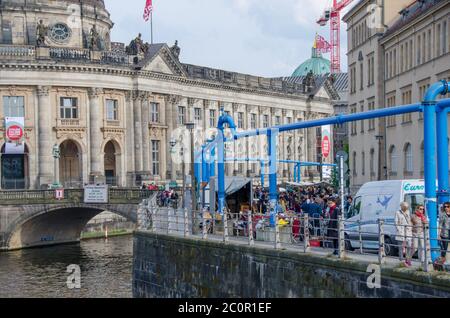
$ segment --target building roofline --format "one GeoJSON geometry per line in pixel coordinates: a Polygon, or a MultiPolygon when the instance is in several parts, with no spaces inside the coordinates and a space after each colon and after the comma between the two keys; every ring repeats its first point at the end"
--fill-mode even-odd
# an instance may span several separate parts
{"type": "Polygon", "coordinates": [[[342,18],[343,21],[346,22],[347,22],[347,20],[359,10],[368,2],[371,0],[359,0],[359,2],[346,13],[342,18]]]}

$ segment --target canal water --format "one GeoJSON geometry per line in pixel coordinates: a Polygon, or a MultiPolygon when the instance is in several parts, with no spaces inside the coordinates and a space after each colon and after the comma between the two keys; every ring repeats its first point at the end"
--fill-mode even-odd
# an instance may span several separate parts
{"type": "Polygon", "coordinates": [[[0,253],[0,297],[44,297],[57,298],[61,297],[72,298],[95,298],[100,297],[127,298],[132,297],[132,248],[133,240],[132,235],[107,238],[82,241],[80,244],[64,245],[49,247],[23,250],[0,253]],[[69,278],[69,283],[76,282],[69,276],[75,273],[66,271],[69,265],[76,265],[80,267],[81,289],[69,289],[67,283],[69,278]]]}

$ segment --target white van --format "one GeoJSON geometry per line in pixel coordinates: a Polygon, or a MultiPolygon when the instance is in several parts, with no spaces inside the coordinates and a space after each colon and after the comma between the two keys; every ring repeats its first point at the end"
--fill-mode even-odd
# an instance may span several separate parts
{"type": "Polygon", "coordinates": [[[420,204],[424,205],[424,195],[425,191],[424,180],[390,180],[384,181],[368,182],[361,187],[354,198],[353,202],[346,216],[345,228],[346,248],[351,250],[362,247],[364,249],[379,249],[379,244],[378,239],[379,233],[378,219],[383,219],[385,222],[384,228],[385,236],[385,251],[387,255],[397,255],[395,236],[396,236],[395,221],[395,213],[399,210],[401,201],[405,201],[409,203],[411,212],[415,211],[416,206],[420,204]]]}

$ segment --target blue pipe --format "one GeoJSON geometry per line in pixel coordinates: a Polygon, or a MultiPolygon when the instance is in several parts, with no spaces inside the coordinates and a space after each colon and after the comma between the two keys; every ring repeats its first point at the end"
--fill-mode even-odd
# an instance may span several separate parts
{"type": "MultiPolygon", "coordinates": [[[[448,83],[445,81],[434,84],[428,89],[422,102],[424,114],[424,166],[425,188],[425,203],[430,223],[430,235],[431,255],[433,263],[439,256],[437,212],[437,204],[436,199],[437,195],[436,188],[436,131],[435,127],[436,123],[436,109],[437,103],[436,98],[439,94],[444,95],[448,93],[448,83]]],[[[445,132],[445,139],[447,136],[447,132],[445,132]]],[[[448,177],[448,170],[446,173],[448,177]]]]}
{"type": "Polygon", "coordinates": [[[448,141],[447,134],[448,128],[448,114],[450,109],[445,107],[450,107],[450,99],[445,104],[441,104],[437,111],[437,121],[436,125],[437,143],[439,146],[437,147],[438,179],[438,203],[442,204],[449,201],[450,196],[449,191],[449,186],[448,173],[449,169],[448,150],[448,141]]]}
{"type": "MultiPolygon", "coordinates": [[[[283,125],[273,127],[273,129],[277,129],[280,133],[282,132],[307,128],[317,127],[319,126],[340,124],[348,122],[377,118],[416,112],[421,112],[423,108],[423,104],[412,104],[408,105],[386,108],[373,110],[362,113],[358,113],[345,115],[340,115],[332,117],[308,121],[299,122],[283,125]]],[[[234,137],[236,139],[260,135],[267,131],[267,129],[258,129],[256,130],[236,133],[234,137]]]]}
{"type": "Polygon", "coordinates": [[[278,130],[274,128],[267,131],[268,146],[269,168],[269,191],[270,213],[270,223],[271,227],[276,226],[276,218],[278,201],[277,184],[277,148],[278,134],[278,130]]]}
{"type": "Polygon", "coordinates": [[[261,161],[261,184],[262,188],[264,188],[265,180],[265,162],[263,161],[261,161]]]}

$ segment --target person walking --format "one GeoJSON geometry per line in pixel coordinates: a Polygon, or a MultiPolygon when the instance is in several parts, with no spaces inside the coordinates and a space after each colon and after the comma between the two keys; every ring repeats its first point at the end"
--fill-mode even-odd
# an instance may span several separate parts
{"type": "Polygon", "coordinates": [[[338,218],[341,214],[341,210],[340,209],[336,204],[336,199],[332,197],[328,198],[327,202],[329,209],[328,213],[329,215],[329,221],[327,233],[327,237],[333,241],[333,246],[334,250],[333,255],[338,255],[338,239],[339,235],[338,230],[339,232],[338,225],[338,218]]]}
{"type": "Polygon", "coordinates": [[[424,237],[424,229],[425,225],[429,223],[426,215],[425,214],[425,210],[423,205],[417,205],[415,212],[412,217],[411,220],[413,226],[412,230],[413,238],[413,243],[412,247],[411,256],[413,256],[417,250],[418,252],[418,259],[422,262],[424,261],[426,244],[424,237]]]}
{"type": "Polygon", "coordinates": [[[445,261],[446,256],[448,247],[450,235],[450,202],[445,202],[443,206],[443,210],[439,218],[440,242],[441,252],[441,256],[444,260],[445,261]]]}
{"type": "Polygon", "coordinates": [[[399,255],[400,261],[404,261],[405,266],[411,266],[411,258],[412,236],[412,227],[411,216],[409,210],[409,204],[406,202],[401,202],[400,206],[400,210],[397,211],[395,215],[395,224],[397,233],[395,238],[399,243],[399,255]]]}

